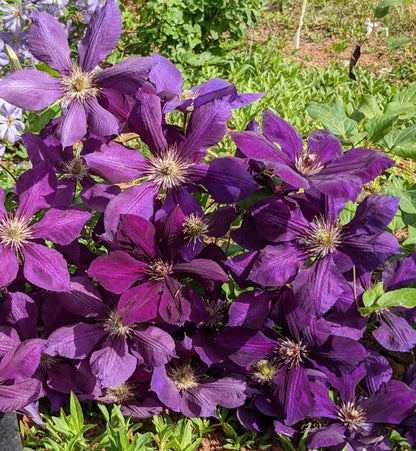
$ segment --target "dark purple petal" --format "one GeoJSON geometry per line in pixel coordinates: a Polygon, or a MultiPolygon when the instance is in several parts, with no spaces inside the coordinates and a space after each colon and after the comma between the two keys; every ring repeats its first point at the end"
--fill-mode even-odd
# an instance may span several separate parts
{"type": "Polygon", "coordinates": [[[183,83],[183,79],[180,71],[176,67],[173,63],[166,58],[156,53],[153,53],[152,57],[155,61],[155,65],[152,69],[149,75],[149,79],[155,86],[158,92],[166,91],[170,91],[174,92],[178,97],[181,92],[183,83]]]}
{"type": "Polygon", "coordinates": [[[33,243],[29,243],[21,250],[24,257],[24,275],[28,281],[44,289],[52,291],[64,292],[69,291],[69,275],[67,263],[59,252],[55,250],[39,244],[33,243]]]}
{"type": "Polygon", "coordinates": [[[118,306],[118,312],[124,326],[136,323],[144,323],[152,320],[157,317],[160,294],[160,285],[152,282],[145,282],[124,292],[120,298],[118,306]]]}
{"type": "Polygon", "coordinates": [[[387,359],[377,352],[371,348],[367,348],[369,354],[368,355],[364,362],[366,370],[366,375],[364,381],[369,393],[372,394],[376,392],[380,387],[382,383],[387,383],[392,377],[393,371],[387,359]]]}
{"type": "Polygon", "coordinates": [[[58,244],[65,245],[70,243],[74,240],[77,239],[84,225],[92,216],[90,213],[78,207],[68,207],[64,209],[53,208],[46,212],[42,219],[32,227],[32,231],[36,236],[53,242],[58,244]]]}
{"type": "Polygon", "coordinates": [[[329,449],[336,449],[332,447],[339,446],[341,450],[345,445],[345,432],[346,426],[341,424],[336,423],[326,427],[320,428],[316,431],[311,431],[307,439],[307,445],[309,449],[317,449],[321,447],[329,449]]]}
{"type": "Polygon", "coordinates": [[[371,234],[383,231],[392,220],[397,212],[400,198],[381,195],[371,195],[365,197],[363,201],[358,206],[354,218],[345,226],[348,231],[348,235],[371,234]]]}
{"type": "Polygon", "coordinates": [[[138,150],[125,147],[121,144],[116,142],[111,141],[101,146],[100,151],[95,152],[85,155],[84,158],[88,165],[95,175],[99,176],[110,183],[119,183],[128,182],[140,178],[143,174],[142,172],[146,165],[147,160],[142,156],[138,150]]]}
{"type": "Polygon", "coordinates": [[[238,94],[235,99],[231,102],[230,103],[231,108],[233,109],[240,108],[244,106],[248,105],[261,98],[267,93],[264,92],[262,93],[246,93],[238,94]]]}
{"type": "Polygon", "coordinates": [[[387,310],[382,310],[378,317],[379,323],[379,327],[372,332],[372,334],[377,341],[386,349],[397,352],[411,352],[416,344],[416,330],[408,324],[408,322],[402,317],[398,316],[387,310]]]}
{"type": "Polygon", "coordinates": [[[103,387],[118,386],[125,382],[135,371],[137,363],[137,359],[129,353],[127,343],[123,340],[117,339],[104,343],[99,350],[95,351],[91,354],[90,360],[91,370],[103,387]]]}
{"type": "Polygon", "coordinates": [[[228,314],[229,320],[227,324],[228,327],[237,327],[239,326],[251,329],[260,329],[263,325],[271,307],[272,301],[276,296],[274,293],[265,291],[251,291],[240,294],[231,304],[228,314]]]}
{"type": "Polygon", "coordinates": [[[31,23],[29,34],[29,49],[33,56],[39,60],[44,62],[49,66],[62,74],[68,75],[72,70],[72,65],[70,59],[70,49],[68,43],[68,37],[63,25],[56,20],[52,15],[46,12],[39,12],[36,10],[32,10],[30,15],[31,23]]]}
{"type": "Polygon", "coordinates": [[[63,147],[71,146],[84,137],[87,131],[87,118],[84,106],[81,102],[74,100],[69,103],[67,113],[59,118],[58,125],[56,129],[56,136],[61,143],[63,147]]]}
{"type": "Polygon", "coordinates": [[[12,385],[0,385],[0,412],[11,412],[15,410],[20,410],[32,402],[33,402],[41,397],[41,382],[36,379],[28,379],[12,385]]]}
{"type": "Polygon", "coordinates": [[[17,276],[19,267],[19,262],[15,254],[15,251],[10,247],[0,246],[0,288],[2,289],[6,288],[9,284],[13,282],[17,276]]]}
{"type": "Polygon", "coordinates": [[[144,84],[154,63],[151,57],[132,57],[121,62],[98,73],[96,78],[99,87],[116,89],[124,94],[135,94],[140,87],[144,84]]]}
{"type": "Polygon", "coordinates": [[[213,261],[206,259],[194,259],[190,262],[176,264],[173,269],[175,275],[182,277],[190,276],[201,283],[207,291],[212,291],[219,284],[229,280],[226,274],[219,264],[213,261]]]}
{"type": "Polygon", "coordinates": [[[311,266],[301,271],[295,279],[293,288],[300,307],[313,316],[320,317],[330,309],[347,287],[347,283],[335,265],[331,255],[321,259],[317,259],[311,266]]]}
{"type": "Polygon", "coordinates": [[[19,198],[19,204],[15,214],[28,220],[29,220],[33,214],[40,210],[51,206],[55,198],[56,182],[56,178],[47,162],[43,162],[32,169],[28,170],[21,175],[15,185],[15,191],[19,198]]]}
{"type": "Polygon", "coordinates": [[[35,372],[39,365],[41,355],[46,345],[46,341],[41,339],[30,339],[23,342],[8,352],[2,359],[0,363],[0,380],[3,382],[10,380],[17,382],[19,382],[32,376],[35,372]]]}
{"type": "Polygon", "coordinates": [[[248,279],[264,287],[273,287],[282,286],[287,283],[291,282],[298,272],[300,268],[308,259],[304,251],[297,246],[290,243],[278,245],[268,245],[259,253],[253,264],[248,279]]]}
{"type": "Polygon", "coordinates": [[[116,135],[118,134],[119,126],[117,118],[111,113],[107,110],[102,107],[95,98],[87,98],[84,104],[86,112],[87,121],[89,128],[89,132],[97,136],[105,136],[116,135]]]}
{"type": "Polygon", "coordinates": [[[130,129],[138,134],[143,142],[148,145],[150,150],[153,154],[157,154],[167,149],[167,143],[162,131],[162,119],[161,100],[157,95],[151,94],[147,94],[139,92],[136,97],[137,98],[137,102],[131,113],[129,120],[129,125],[130,129]]]}
{"type": "Polygon", "coordinates": [[[186,140],[180,145],[181,155],[190,157],[196,153],[203,151],[212,146],[216,145],[224,136],[227,130],[226,122],[231,118],[231,109],[227,100],[216,100],[199,107],[192,113],[187,129],[186,140]]]}
{"type": "Polygon", "coordinates": [[[88,275],[101,284],[105,288],[111,292],[117,294],[121,294],[131,286],[135,282],[143,278],[147,266],[146,264],[135,259],[125,252],[121,251],[113,251],[106,255],[100,256],[94,260],[87,271],[88,275]]]}
{"type": "Polygon", "coordinates": [[[309,134],[308,139],[308,149],[309,153],[315,154],[317,158],[319,163],[325,163],[334,160],[343,156],[343,150],[342,146],[340,142],[333,134],[326,130],[314,130],[309,134]]]}
{"type": "Polygon", "coordinates": [[[63,91],[59,79],[55,78],[43,71],[32,69],[24,69],[12,73],[6,76],[0,83],[0,97],[13,105],[23,109],[34,111],[41,110],[52,104],[63,96],[63,91]]]}
{"type": "Polygon", "coordinates": [[[94,347],[103,337],[103,328],[97,325],[82,323],[78,323],[72,326],[62,327],[57,329],[49,336],[47,352],[52,355],[58,355],[72,359],[84,359],[94,347]]]}
{"type": "Polygon", "coordinates": [[[402,382],[394,380],[390,380],[387,384],[383,384],[377,392],[362,402],[362,405],[366,413],[368,420],[374,423],[382,423],[399,424],[411,413],[415,406],[416,398],[416,393],[407,387],[407,385],[402,382]]]}
{"type": "Polygon", "coordinates": [[[108,202],[121,192],[120,188],[118,186],[103,184],[97,182],[91,178],[86,178],[82,183],[83,188],[80,194],[81,199],[84,204],[87,208],[101,212],[103,212],[107,206],[108,202]]]}
{"type": "Polygon", "coordinates": [[[80,45],[78,50],[79,58],[79,66],[85,71],[90,71],[110,53],[116,46],[120,37],[121,31],[121,19],[120,10],[113,0],[107,0],[104,7],[96,9],[90,20],[86,34],[80,45]]]}
{"type": "Polygon", "coordinates": [[[150,386],[152,391],[156,393],[161,402],[163,402],[166,406],[174,411],[178,411],[181,401],[181,397],[177,388],[175,384],[171,379],[167,377],[165,367],[162,366],[154,368],[150,386]]]}
{"type": "Polygon", "coordinates": [[[215,201],[219,203],[230,203],[237,202],[247,197],[260,187],[259,186],[245,168],[240,164],[239,160],[228,157],[223,158],[216,158],[207,165],[203,164],[197,165],[192,168],[191,177],[193,182],[201,184],[211,193],[215,201]]]}
{"type": "Polygon", "coordinates": [[[19,292],[15,293],[10,292],[6,294],[6,299],[3,305],[2,315],[6,315],[8,324],[12,325],[18,331],[22,338],[27,340],[36,336],[37,332],[37,325],[39,310],[36,302],[27,295],[19,292]]]}
{"type": "Polygon", "coordinates": [[[269,139],[279,145],[281,149],[292,161],[302,153],[303,141],[299,132],[287,122],[267,109],[263,114],[263,120],[262,127],[264,135],[269,139]]]}
{"type": "Polygon", "coordinates": [[[172,337],[168,333],[157,327],[150,326],[144,329],[139,328],[135,330],[135,334],[132,343],[131,348],[133,353],[136,352],[142,357],[147,367],[152,368],[163,365],[171,360],[175,355],[175,343],[172,337]]]}

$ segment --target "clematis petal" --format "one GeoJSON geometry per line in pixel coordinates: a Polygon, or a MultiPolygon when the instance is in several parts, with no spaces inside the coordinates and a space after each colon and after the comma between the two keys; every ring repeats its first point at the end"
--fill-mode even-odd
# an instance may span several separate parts
{"type": "Polygon", "coordinates": [[[152,368],[160,366],[170,361],[175,355],[175,343],[172,337],[168,333],[157,327],[149,326],[144,329],[136,329],[134,338],[131,345],[132,352],[137,352],[143,359],[147,367],[152,368]]]}
{"type": "Polygon", "coordinates": [[[153,53],[152,57],[155,62],[155,65],[152,69],[149,76],[150,81],[155,85],[158,92],[168,91],[172,91],[178,96],[180,95],[182,88],[183,82],[183,78],[181,73],[176,67],[173,63],[166,58],[156,53],[153,53]]]}
{"type": "Polygon", "coordinates": [[[37,236],[57,244],[66,245],[77,239],[84,225],[92,216],[90,213],[79,207],[68,207],[64,209],[53,208],[46,212],[42,219],[32,227],[32,232],[37,236]]]}
{"type": "Polygon", "coordinates": [[[59,79],[55,78],[43,71],[32,69],[24,69],[12,73],[6,76],[0,83],[0,97],[13,105],[23,109],[34,111],[41,110],[52,104],[63,96],[63,91],[59,79]]]}
{"type": "Polygon", "coordinates": [[[86,114],[87,121],[89,128],[90,133],[100,137],[103,136],[118,135],[119,126],[117,118],[111,113],[107,110],[102,107],[98,102],[96,98],[87,98],[84,103],[86,114]]]}
{"type": "Polygon", "coordinates": [[[115,89],[124,94],[129,94],[134,95],[147,79],[150,71],[154,64],[154,63],[151,57],[132,57],[121,62],[98,73],[96,79],[99,86],[103,88],[110,88],[115,89]]]}
{"type": "Polygon", "coordinates": [[[22,338],[27,340],[36,336],[37,332],[37,326],[39,310],[35,301],[26,294],[19,292],[16,293],[8,292],[5,297],[6,298],[4,303],[2,312],[7,318],[8,324],[12,325],[18,331],[22,338]]]}
{"type": "Polygon", "coordinates": [[[148,282],[146,282],[127,290],[123,293],[119,301],[118,308],[118,312],[122,321],[123,326],[129,325],[135,323],[145,323],[156,318],[157,317],[160,294],[160,288],[159,284],[148,282]]]}
{"type": "Polygon", "coordinates": [[[64,292],[69,291],[70,287],[69,282],[69,275],[67,263],[59,252],[55,250],[39,244],[31,242],[25,245],[22,251],[24,258],[24,266],[23,271],[24,275],[28,281],[44,289],[52,291],[64,292]]]}
{"type": "Polygon", "coordinates": [[[333,134],[326,130],[314,130],[309,134],[308,139],[308,149],[309,153],[316,155],[319,163],[325,163],[334,160],[343,156],[343,150],[342,146],[340,142],[333,134]]]}
{"type": "Polygon", "coordinates": [[[108,202],[121,192],[120,188],[118,186],[105,184],[96,182],[93,178],[88,178],[82,181],[83,188],[80,194],[81,199],[85,206],[90,209],[100,212],[104,211],[108,202]]]}
{"type": "Polygon", "coordinates": [[[15,251],[10,247],[0,246],[0,288],[3,289],[5,288],[16,279],[18,273],[19,267],[19,262],[15,254],[15,251]]]}
{"type": "Polygon", "coordinates": [[[85,136],[87,131],[87,125],[86,127],[87,118],[85,109],[82,103],[76,100],[74,100],[69,103],[67,113],[59,118],[59,121],[55,131],[56,136],[64,148],[74,144],[85,136]]]}
{"type": "Polygon", "coordinates": [[[79,46],[78,52],[79,58],[79,66],[85,71],[90,71],[110,53],[116,46],[120,37],[121,31],[121,16],[119,8],[113,0],[107,0],[105,4],[102,8],[97,8],[91,18],[84,38],[79,46]]]}
{"type": "Polygon", "coordinates": [[[412,327],[409,324],[403,317],[398,316],[387,310],[381,310],[378,317],[380,325],[377,329],[373,330],[372,334],[377,341],[386,349],[396,352],[411,352],[416,344],[416,330],[412,327]]]}
{"type": "Polygon", "coordinates": [[[103,343],[99,350],[92,352],[90,359],[91,371],[103,387],[117,386],[123,384],[135,371],[137,364],[137,359],[129,353],[127,343],[123,340],[116,339],[103,343]]]}
{"type": "Polygon", "coordinates": [[[270,310],[272,302],[276,296],[274,293],[266,291],[251,291],[240,294],[231,304],[228,314],[229,320],[227,324],[228,327],[243,327],[251,329],[260,329],[263,325],[270,310]]]}
{"type": "Polygon", "coordinates": [[[111,292],[117,294],[121,294],[131,286],[136,281],[143,279],[147,266],[148,265],[135,259],[125,252],[121,251],[113,251],[108,254],[100,256],[92,262],[87,272],[89,276],[101,284],[105,288],[111,292]]]}
{"type": "Polygon", "coordinates": [[[32,22],[29,31],[29,49],[33,56],[39,60],[44,62],[49,66],[62,74],[68,75],[72,69],[72,65],[70,59],[70,49],[68,43],[68,37],[62,24],[57,21],[52,15],[46,12],[40,12],[32,10],[30,16],[32,22]]]}
{"type": "Polygon", "coordinates": [[[41,382],[36,379],[27,379],[12,385],[0,385],[0,412],[10,412],[22,409],[29,404],[33,402],[41,397],[41,382]]]}

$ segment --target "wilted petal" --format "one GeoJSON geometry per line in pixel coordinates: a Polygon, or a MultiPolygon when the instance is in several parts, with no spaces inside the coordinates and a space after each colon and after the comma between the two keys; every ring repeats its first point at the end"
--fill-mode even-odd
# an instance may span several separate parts
{"type": "Polygon", "coordinates": [[[72,69],[72,65],[70,59],[70,49],[68,43],[68,37],[63,25],[56,20],[52,15],[46,12],[39,12],[33,9],[30,14],[31,22],[29,33],[29,47],[30,51],[35,58],[46,63],[47,65],[61,73],[67,75],[72,69]]]}
{"type": "Polygon", "coordinates": [[[23,109],[34,111],[41,110],[52,104],[63,96],[63,91],[59,79],[55,78],[43,71],[32,69],[23,69],[10,74],[0,81],[0,97],[13,105],[23,109]]]}
{"type": "Polygon", "coordinates": [[[118,7],[113,0],[107,0],[105,4],[102,8],[97,8],[91,18],[84,38],[79,46],[78,52],[79,58],[79,66],[85,71],[90,71],[110,53],[116,46],[120,37],[121,31],[121,15],[118,7]]]}
{"type": "Polygon", "coordinates": [[[68,207],[64,209],[53,208],[46,212],[42,219],[32,227],[33,233],[37,236],[57,244],[66,245],[77,239],[84,225],[92,216],[90,213],[79,207],[68,207]]]}

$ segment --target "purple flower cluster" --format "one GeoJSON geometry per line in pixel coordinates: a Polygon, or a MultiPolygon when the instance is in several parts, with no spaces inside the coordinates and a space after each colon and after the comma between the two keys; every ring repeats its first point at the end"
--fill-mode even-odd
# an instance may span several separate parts
{"type": "Polygon", "coordinates": [[[387,293],[416,282],[416,258],[413,254],[387,265],[382,274],[378,269],[400,252],[397,239],[385,229],[396,213],[399,199],[371,194],[359,203],[354,218],[344,224],[339,217],[347,201],[356,201],[362,186],[394,164],[387,156],[373,149],[355,148],[344,152],[338,139],[323,129],[309,135],[306,147],[298,131],[268,110],[264,113],[262,133],[253,121],[244,132],[232,133],[238,156],[210,159],[206,150],[223,140],[232,111],[257,99],[263,94],[238,94],[234,85],[217,78],[182,92],[183,77],[172,63],[160,56],[133,58],[103,70],[96,67],[116,45],[120,32],[120,13],[113,0],[109,0],[93,13],[76,61],[72,63],[64,29],[49,13],[32,11],[29,47],[33,55],[61,74],[59,78],[30,68],[15,72],[0,82],[0,97],[18,107],[37,111],[61,99],[66,107],[62,116],[51,121],[39,135],[22,135],[33,167],[19,178],[12,193],[1,193],[0,222],[0,282],[2,303],[0,313],[0,411],[22,410],[36,418],[39,398],[47,396],[54,411],[67,401],[71,390],[82,400],[121,404],[123,413],[140,418],[154,415],[166,408],[191,416],[215,416],[217,406],[236,408],[239,420],[247,429],[295,435],[311,425],[307,444],[311,448],[391,450],[387,432],[395,427],[416,447],[415,421],[416,391],[414,368],[410,367],[400,381],[385,357],[387,351],[411,352],[416,341],[413,310],[382,307],[371,316],[359,315],[363,295],[377,276],[381,277],[387,293]],[[123,134],[138,136],[141,151],[124,145],[123,134]],[[173,110],[184,116],[183,128],[171,122],[173,110]],[[226,296],[222,284],[233,285],[240,295],[226,296]]]}

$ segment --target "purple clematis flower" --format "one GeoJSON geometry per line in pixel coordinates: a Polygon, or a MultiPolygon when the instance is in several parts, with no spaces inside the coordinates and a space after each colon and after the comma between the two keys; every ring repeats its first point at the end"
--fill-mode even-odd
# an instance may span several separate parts
{"type": "MultiPolygon", "coordinates": [[[[248,278],[264,287],[281,286],[294,280],[294,290],[301,307],[313,315],[320,316],[327,312],[348,286],[343,273],[351,269],[354,265],[374,269],[383,264],[392,256],[399,253],[398,241],[391,233],[383,231],[393,218],[397,209],[399,199],[386,196],[370,195],[358,206],[355,217],[347,224],[341,227],[338,216],[344,205],[344,201],[322,196],[302,203],[300,207],[277,198],[267,199],[258,203],[253,213],[254,220],[263,237],[269,242],[257,255],[253,251],[248,255],[253,257],[248,278]],[[299,272],[300,267],[311,258],[315,259],[311,265],[299,272]]],[[[228,264],[233,271],[241,272],[238,266],[240,255],[236,264],[232,261],[228,264]]]]}
{"type": "Polygon", "coordinates": [[[370,149],[355,148],[344,153],[341,144],[337,138],[326,130],[316,130],[309,135],[307,151],[303,150],[303,141],[299,132],[288,123],[266,109],[263,116],[263,134],[255,131],[234,132],[232,138],[242,154],[249,158],[262,162],[285,182],[295,188],[303,188],[306,192],[313,187],[326,195],[354,201],[360,193],[362,185],[372,180],[384,170],[394,165],[394,161],[389,158],[381,152],[370,149]]]}
{"type": "Polygon", "coordinates": [[[42,163],[34,168],[25,172],[16,183],[15,190],[19,200],[18,207],[14,213],[8,213],[3,205],[4,192],[0,187],[0,287],[6,287],[16,278],[19,267],[19,260],[23,260],[23,272],[26,279],[30,282],[44,289],[55,291],[69,291],[69,275],[66,262],[59,252],[39,243],[39,239],[48,240],[58,244],[69,244],[78,237],[81,229],[92,215],[79,207],[55,208],[48,210],[40,221],[33,223],[32,216],[41,210],[51,206],[55,197],[56,185],[56,180],[47,163],[42,163]]]}
{"type": "Polygon", "coordinates": [[[47,64],[61,75],[59,79],[45,72],[32,69],[21,70],[8,75],[0,84],[0,97],[21,108],[29,110],[40,110],[60,99],[67,105],[67,112],[61,119],[56,133],[64,147],[74,144],[86,134],[88,124],[90,132],[101,137],[118,133],[117,118],[101,107],[97,100],[100,88],[110,87],[132,95],[145,81],[153,63],[151,58],[134,57],[97,73],[94,68],[116,47],[121,31],[121,18],[119,9],[113,0],[108,0],[102,9],[97,9],[92,17],[85,36],[79,47],[79,55],[77,63],[73,65],[70,59],[70,51],[65,30],[61,24],[48,13],[32,10],[31,15],[32,24],[30,28],[29,48],[34,57],[47,64]]]}
{"type": "Polygon", "coordinates": [[[338,378],[334,377],[330,378],[331,385],[339,392],[339,403],[335,403],[328,395],[328,389],[320,381],[313,384],[316,403],[313,415],[327,420],[328,425],[317,429],[310,429],[306,444],[311,449],[322,448],[338,450],[347,449],[363,451],[367,449],[378,451],[391,450],[391,445],[387,437],[387,430],[380,426],[399,425],[414,410],[416,399],[416,392],[412,390],[403,382],[392,380],[382,384],[378,390],[366,398],[360,396],[356,397],[356,387],[365,374],[365,369],[363,363],[350,373],[338,378]]]}
{"type": "Polygon", "coordinates": [[[177,221],[176,214],[180,210],[175,210],[168,216],[164,216],[155,226],[150,222],[139,216],[131,215],[122,215],[117,236],[117,245],[122,250],[115,250],[106,255],[102,255],[92,262],[88,274],[110,292],[121,295],[119,307],[125,311],[125,318],[130,317],[130,322],[154,320],[159,312],[163,319],[169,323],[174,324],[188,320],[192,312],[192,302],[198,302],[198,296],[178,281],[189,276],[199,281],[206,289],[211,291],[220,284],[228,279],[226,274],[217,263],[208,259],[196,258],[188,262],[182,262],[178,257],[175,241],[183,242],[181,221],[177,221]]]}

